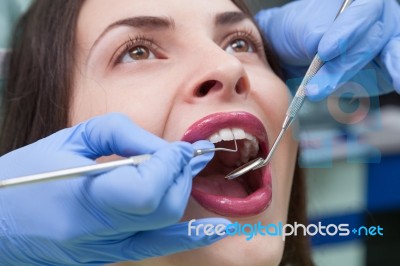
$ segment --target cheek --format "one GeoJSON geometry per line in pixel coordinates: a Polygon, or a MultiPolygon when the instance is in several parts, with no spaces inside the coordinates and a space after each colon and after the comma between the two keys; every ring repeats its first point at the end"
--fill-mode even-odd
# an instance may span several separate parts
{"type": "Polygon", "coordinates": [[[82,76],[75,82],[74,95],[72,100],[70,116],[70,126],[87,120],[95,116],[101,115],[106,113],[115,112],[126,114],[137,124],[150,132],[157,135],[162,136],[166,117],[172,104],[173,99],[172,90],[167,88],[156,82],[148,83],[149,78],[138,78],[126,77],[120,78],[116,77],[94,78],[86,78],[82,76]]]}
{"type": "MultiPolygon", "coordinates": [[[[267,124],[268,139],[270,148],[276,139],[281,129],[289,103],[292,97],[284,82],[272,72],[267,72],[260,70],[252,72],[257,74],[251,79],[252,83],[252,89],[253,97],[260,109],[261,113],[265,116],[264,120],[267,124]]],[[[272,174],[273,198],[273,202],[270,207],[271,215],[269,217],[278,221],[285,221],[286,217],[295,163],[296,163],[298,146],[297,139],[291,128],[289,128],[276,150],[271,160],[272,174]]]]}
{"type": "Polygon", "coordinates": [[[297,151],[298,145],[291,134],[291,132],[287,132],[287,136],[280,142],[279,147],[275,153],[271,161],[272,166],[271,171],[273,177],[272,181],[273,191],[273,210],[277,215],[277,217],[280,217],[280,221],[286,221],[290,197],[291,192],[295,166],[297,157],[297,151]]]}
{"type": "Polygon", "coordinates": [[[252,98],[260,109],[260,113],[264,115],[263,119],[267,124],[267,129],[269,140],[273,136],[278,133],[284,120],[285,114],[292,96],[291,95],[284,82],[270,70],[265,70],[265,68],[255,68],[248,72],[253,74],[249,76],[251,83],[251,90],[252,98]]]}
{"type": "Polygon", "coordinates": [[[107,102],[106,92],[102,89],[97,86],[92,82],[88,82],[83,79],[78,79],[75,83],[73,90],[73,96],[71,100],[71,106],[69,114],[69,125],[72,126],[87,120],[94,116],[99,115],[105,113],[107,102]]]}

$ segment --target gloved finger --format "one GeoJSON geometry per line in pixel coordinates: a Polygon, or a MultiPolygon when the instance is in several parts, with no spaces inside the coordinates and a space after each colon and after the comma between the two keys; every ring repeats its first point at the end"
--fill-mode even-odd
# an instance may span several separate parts
{"type": "Polygon", "coordinates": [[[400,92],[400,64],[399,66],[400,58],[400,36],[396,36],[389,41],[384,48],[381,53],[380,58],[383,63],[390,74],[394,87],[399,94],[400,92]]]}
{"type": "Polygon", "coordinates": [[[103,156],[114,154],[126,157],[140,154],[153,153],[160,148],[168,144],[166,141],[154,135],[133,123],[127,116],[117,113],[112,113],[102,116],[96,117],[86,122],[80,124],[70,129],[73,133],[71,137],[67,140],[69,144],[74,144],[74,149],[78,152],[83,154],[89,158],[94,159],[103,156]]]}
{"type": "Polygon", "coordinates": [[[146,215],[155,211],[168,190],[183,173],[183,170],[193,156],[193,149],[191,144],[183,142],[175,142],[161,149],[152,155],[151,159],[141,164],[137,167],[130,166],[120,167],[97,177],[93,179],[90,185],[90,196],[100,208],[104,208],[106,212],[111,213],[118,211],[124,215],[146,215]]]}
{"type": "MultiPolygon", "coordinates": [[[[192,172],[192,176],[195,177],[200,171],[204,169],[204,168],[212,159],[214,155],[214,152],[210,153],[208,153],[198,156],[192,158],[190,162],[190,164],[192,172]]],[[[208,149],[215,148],[214,144],[210,142],[205,140],[201,140],[196,142],[192,144],[194,149],[208,149]]]]}
{"type": "MultiPolygon", "coordinates": [[[[184,213],[186,209],[187,203],[191,193],[192,183],[191,170],[189,166],[185,167],[183,172],[173,183],[166,192],[160,203],[160,204],[156,210],[150,214],[141,217],[141,223],[142,225],[139,230],[141,231],[146,230],[151,230],[171,225],[176,223],[182,218],[184,213]],[[151,224],[147,221],[152,221],[151,224]]],[[[137,231],[137,225],[131,229],[137,231]]]]}
{"type": "MultiPolygon", "coordinates": [[[[262,10],[257,13],[254,18],[274,51],[276,51],[279,57],[280,61],[290,65],[301,66],[308,65],[315,54],[320,40],[326,30],[328,25],[320,20],[314,21],[314,24],[306,23],[306,21],[299,18],[297,12],[292,11],[301,9],[303,13],[307,13],[309,9],[312,12],[318,12],[310,0],[308,4],[303,1],[293,1],[281,7],[262,10]],[[292,33],[294,32],[299,33],[298,37],[292,33]],[[299,49],[293,48],[295,47],[302,47],[299,49]]],[[[334,1],[329,1],[327,5],[335,4],[334,1]]],[[[317,5],[318,10],[323,5],[317,5]]],[[[323,8],[328,8],[324,6],[323,8]]]]}
{"type": "MultiPolygon", "coordinates": [[[[206,164],[212,157],[209,153],[194,157],[190,162],[188,166],[184,167],[181,175],[177,177],[165,193],[164,197],[161,200],[160,204],[156,210],[150,214],[134,219],[137,221],[141,218],[141,222],[136,222],[134,227],[130,230],[138,230],[138,224],[142,224],[139,230],[148,230],[167,226],[175,223],[181,219],[186,208],[188,200],[190,196],[192,185],[192,179],[206,164]],[[150,223],[147,221],[153,221],[150,223]]],[[[211,148],[215,146],[211,142],[202,140],[195,143],[192,145],[197,149],[211,148]]],[[[128,231],[129,227],[127,227],[128,231]]]]}
{"type": "Polygon", "coordinates": [[[313,101],[317,101],[325,98],[333,92],[337,88],[340,83],[347,81],[353,77],[353,76],[378,55],[382,46],[382,23],[377,21],[371,28],[367,35],[360,40],[360,44],[353,47],[339,57],[325,63],[313,78],[309,82],[310,85],[306,92],[309,99],[313,101]]]}
{"type": "Polygon", "coordinates": [[[124,251],[124,255],[127,260],[142,260],[149,257],[162,256],[184,251],[198,248],[210,245],[226,237],[225,229],[227,225],[231,223],[230,221],[222,218],[208,218],[206,219],[202,219],[191,222],[185,222],[176,224],[157,230],[141,232],[126,240],[118,245],[119,249],[124,251]],[[204,227],[200,227],[200,230],[192,230],[201,224],[202,226],[207,225],[213,226],[214,230],[212,230],[205,232],[204,227]]]}
{"type": "Polygon", "coordinates": [[[343,48],[351,49],[355,44],[363,45],[362,39],[368,38],[368,33],[373,25],[378,22],[382,14],[384,5],[383,0],[377,0],[373,1],[369,0],[357,0],[352,3],[345,11],[338,16],[329,29],[323,36],[320,41],[318,48],[318,53],[323,61],[328,61],[346,52],[343,48]],[[346,42],[345,46],[342,44],[346,42]]]}

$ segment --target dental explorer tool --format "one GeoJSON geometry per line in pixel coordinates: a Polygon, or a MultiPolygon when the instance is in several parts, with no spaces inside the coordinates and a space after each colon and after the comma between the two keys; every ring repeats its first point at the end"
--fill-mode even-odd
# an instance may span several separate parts
{"type": "MultiPolygon", "coordinates": [[[[254,159],[241,166],[228,174],[225,178],[230,180],[238,177],[250,171],[255,170],[264,166],[268,163],[271,158],[284,134],[295,119],[305,100],[305,90],[309,82],[316,74],[319,70],[324,64],[318,54],[316,54],[311,63],[290,105],[287,110],[285,119],[282,125],[281,130],[270,151],[266,159],[262,159],[261,157],[254,159]]],[[[335,18],[336,19],[354,0],[345,0],[335,18]]]]}
{"type": "MultiPolygon", "coordinates": [[[[37,182],[54,180],[58,179],[76,177],[87,175],[91,175],[100,174],[102,171],[109,170],[122,166],[131,165],[138,165],[150,159],[151,155],[149,154],[145,154],[143,155],[133,156],[128,158],[104,163],[100,163],[96,164],[73,168],[31,175],[0,180],[0,189],[2,188],[24,184],[37,182]]],[[[194,157],[218,151],[233,152],[238,152],[238,147],[236,139],[234,137],[235,149],[221,148],[217,148],[195,149],[193,156],[194,157]]]]}

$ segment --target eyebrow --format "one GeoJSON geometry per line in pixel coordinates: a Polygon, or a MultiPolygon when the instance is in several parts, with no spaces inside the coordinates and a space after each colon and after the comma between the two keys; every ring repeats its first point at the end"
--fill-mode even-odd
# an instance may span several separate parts
{"type": "MultiPolygon", "coordinates": [[[[171,29],[175,28],[175,23],[173,19],[168,17],[142,16],[138,16],[119,20],[109,25],[98,37],[93,44],[90,50],[88,57],[89,58],[94,48],[99,42],[108,32],[117,27],[122,26],[126,26],[148,30],[154,30],[171,29]]],[[[245,14],[241,12],[234,11],[232,12],[225,12],[217,14],[214,22],[216,26],[225,26],[229,25],[236,24],[248,18],[245,14]]]]}
{"type": "Polygon", "coordinates": [[[155,30],[166,29],[175,27],[174,22],[171,18],[162,17],[146,16],[139,16],[137,17],[133,17],[120,20],[113,23],[108,26],[99,36],[93,44],[91,50],[95,47],[103,36],[113,29],[119,26],[127,26],[131,27],[144,29],[149,30],[155,30]]]}
{"type": "Polygon", "coordinates": [[[244,20],[249,19],[248,16],[241,12],[237,12],[236,11],[232,12],[226,12],[218,14],[217,15],[215,18],[215,25],[218,26],[222,26],[236,24],[244,20]]]}

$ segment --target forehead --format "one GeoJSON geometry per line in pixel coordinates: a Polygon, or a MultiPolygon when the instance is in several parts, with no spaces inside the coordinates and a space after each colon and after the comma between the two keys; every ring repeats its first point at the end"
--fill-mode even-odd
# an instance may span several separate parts
{"type": "Polygon", "coordinates": [[[138,15],[170,15],[179,16],[204,14],[213,12],[224,11],[229,9],[238,11],[238,9],[232,2],[231,0],[120,0],[116,1],[102,0],[85,0],[81,11],[82,15],[93,13],[101,17],[101,19],[107,20],[112,18],[114,16],[123,15],[127,16],[138,15]]]}
{"type": "Polygon", "coordinates": [[[109,25],[118,20],[131,17],[142,16],[168,17],[172,19],[177,26],[193,27],[194,30],[197,27],[212,26],[214,21],[215,14],[230,11],[241,11],[238,7],[229,0],[120,0],[116,1],[102,0],[85,0],[80,12],[78,22],[78,39],[83,36],[85,40],[93,40],[109,25]]]}

